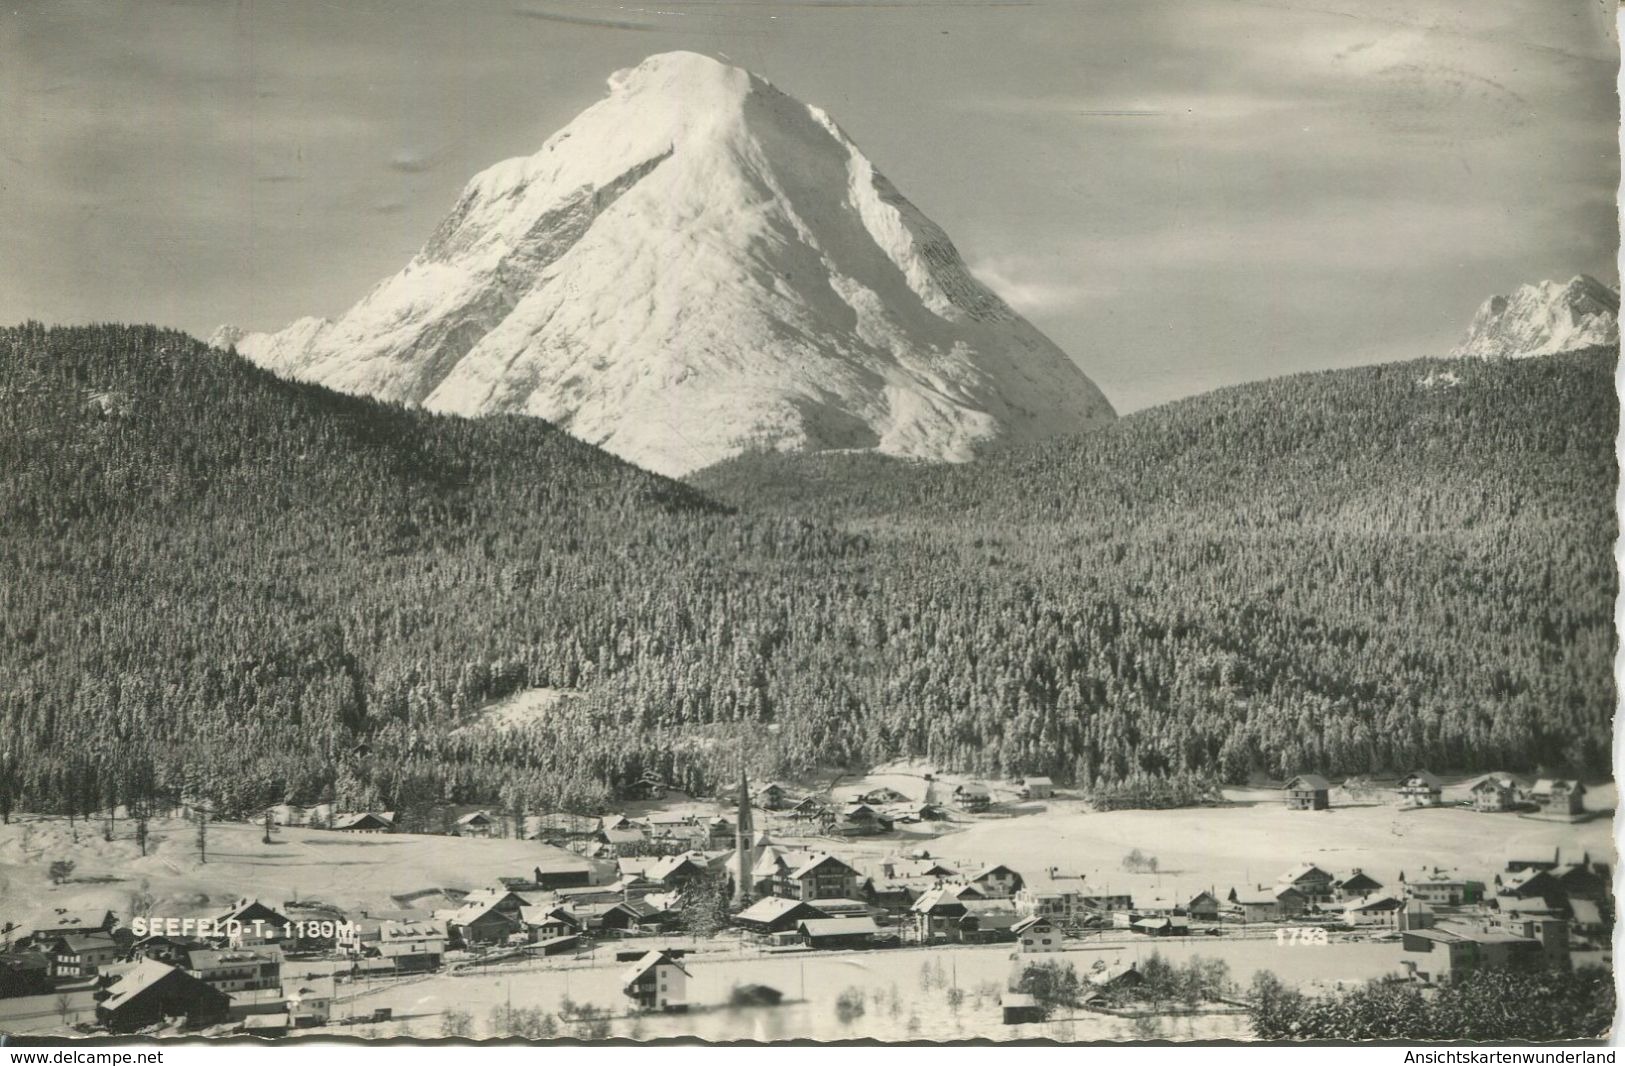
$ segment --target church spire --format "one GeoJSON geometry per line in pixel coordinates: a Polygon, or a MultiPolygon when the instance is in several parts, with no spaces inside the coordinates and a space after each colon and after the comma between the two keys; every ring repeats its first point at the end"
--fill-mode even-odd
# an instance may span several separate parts
{"type": "Polygon", "coordinates": [[[740,909],[749,904],[752,890],[751,877],[754,854],[754,832],[752,816],[752,804],[747,775],[741,754],[737,818],[736,823],[736,860],[734,902],[740,909]]]}

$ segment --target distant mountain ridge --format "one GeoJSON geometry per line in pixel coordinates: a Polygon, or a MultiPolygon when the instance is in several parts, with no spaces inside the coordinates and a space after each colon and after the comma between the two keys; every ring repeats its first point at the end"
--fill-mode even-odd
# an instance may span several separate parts
{"type": "Polygon", "coordinates": [[[1619,346],[1620,292],[1583,273],[1565,284],[1553,281],[1522,285],[1512,294],[1493,296],[1479,308],[1463,341],[1451,353],[1458,357],[1533,357],[1597,346],[1619,346]]]}
{"type": "Polygon", "coordinates": [[[611,77],[608,97],[584,111],[532,156],[499,163],[475,177],[416,258],[333,322],[308,317],[270,335],[224,327],[211,339],[276,372],[348,391],[459,414],[521,413],[544,417],[582,439],[654,471],[677,475],[747,450],[865,450],[933,460],[966,461],[987,441],[1030,440],[1094,428],[1115,419],[1111,405],[1070,358],[972,275],[946,234],[898,192],[822,111],[792,99],[756,75],[691,52],[656,55],[611,77]]]}

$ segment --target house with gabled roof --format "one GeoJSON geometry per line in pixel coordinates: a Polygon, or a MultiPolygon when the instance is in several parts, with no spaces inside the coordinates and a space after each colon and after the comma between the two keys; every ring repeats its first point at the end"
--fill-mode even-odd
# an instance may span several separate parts
{"type": "Polygon", "coordinates": [[[112,934],[98,930],[89,932],[68,934],[57,938],[48,950],[48,971],[51,978],[57,981],[72,981],[94,976],[104,967],[119,960],[124,951],[112,934]]]}
{"type": "Polygon", "coordinates": [[[781,879],[779,895],[810,901],[825,899],[851,899],[857,897],[860,875],[853,867],[831,854],[818,854],[812,856],[781,879]]]}
{"type": "Polygon", "coordinates": [[[1406,808],[1438,807],[1442,804],[1443,783],[1437,776],[1424,769],[1415,769],[1399,779],[1395,788],[1399,806],[1406,808]]]}
{"type": "Polygon", "coordinates": [[[1049,918],[1034,914],[1019,919],[1011,928],[1023,953],[1058,951],[1064,949],[1064,936],[1060,928],[1049,918]]]}
{"type": "Polygon", "coordinates": [[[805,918],[797,923],[796,929],[801,940],[807,947],[820,950],[837,950],[870,947],[879,930],[872,917],[867,916],[805,918]]]}
{"type": "Polygon", "coordinates": [[[973,785],[958,785],[953,790],[952,797],[960,809],[968,813],[980,813],[988,811],[992,804],[991,794],[984,787],[973,785]]]}
{"type": "Polygon", "coordinates": [[[783,810],[790,805],[790,791],[780,782],[770,782],[759,789],[753,798],[754,802],[763,809],[771,811],[783,810]]]}
{"type": "Polygon", "coordinates": [[[1274,921],[1298,916],[1306,912],[1310,901],[1291,884],[1279,884],[1273,887],[1258,886],[1248,889],[1232,889],[1229,895],[1230,908],[1246,923],[1274,921]]]}
{"type": "Polygon", "coordinates": [[[1529,790],[1528,797],[1536,806],[1542,814],[1556,816],[1572,816],[1581,814],[1585,811],[1583,798],[1586,792],[1586,786],[1578,780],[1566,779],[1542,778],[1529,790]]]}
{"type": "Polygon", "coordinates": [[[1469,792],[1474,810],[1489,813],[1497,813],[1515,810],[1519,804],[1519,787],[1517,781],[1509,773],[1493,772],[1482,776],[1470,785],[1469,792]]]}
{"type": "Polygon", "coordinates": [[[1332,885],[1334,899],[1348,900],[1366,897],[1378,892],[1383,888],[1383,884],[1356,866],[1346,878],[1335,880],[1332,885]]]}
{"type": "Polygon", "coordinates": [[[1288,781],[1283,788],[1287,808],[1291,810],[1323,810],[1329,808],[1329,798],[1330,784],[1325,778],[1314,774],[1299,774],[1288,781]]]}
{"type": "Polygon", "coordinates": [[[986,898],[1013,898],[1023,886],[1023,879],[1020,873],[1005,865],[996,863],[984,867],[972,874],[968,879],[968,883],[977,887],[986,898]]]}
{"type": "Polygon", "coordinates": [[[196,1028],[225,1020],[229,1009],[230,997],[177,967],[150,958],[141,960],[115,980],[96,1009],[98,1024],[112,1032],[128,1033],[174,1018],[182,1018],[189,1027],[196,1028]]]}
{"type": "Polygon", "coordinates": [[[1301,863],[1282,874],[1276,882],[1280,885],[1289,885],[1297,890],[1307,899],[1316,901],[1331,898],[1333,894],[1332,883],[1334,879],[1331,873],[1312,863],[1301,863]]]}
{"type": "Polygon", "coordinates": [[[496,827],[496,819],[484,810],[477,810],[463,815],[456,820],[454,827],[455,835],[463,837],[488,838],[492,835],[496,827]]]}
{"type": "Polygon", "coordinates": [[[686,984],[690,974],[681,963],[666,951],[652,950],[627,968],[621,976],[622,991],[639,1009],[671,1012],[687,1010],[686,984]]]}
{"type": "Polygon", "coordinates": [[[827,913],[811,903],[802,900],[776,896],[764,896],[731,918],[733,923],[751,933],[767,935],[795,930],[800,921],[830,917],[827,913]]]}
{"type": "Polygon", "coordinates": [[[395,816],[393,812],[377,812],[366,811],[346,813],[334,815],[331,826],[331,831],[362,835],[392,833],[395,829],[395,816]]]}

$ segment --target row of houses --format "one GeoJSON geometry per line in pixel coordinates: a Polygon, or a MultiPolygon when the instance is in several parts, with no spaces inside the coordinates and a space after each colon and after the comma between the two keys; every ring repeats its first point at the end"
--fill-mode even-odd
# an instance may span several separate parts
{"type": "MultiPolygon", "coordinates": [[[[1473,810],[1488,813],[1510,812],[1530,808],[1545,816],[1569,818],[1583,815],[1586,786],[1576,779],[1542,778],[1527,787],[1508,773],[1495,772],[1480,776],[1467,786],[1468,802],[1473,810]]],[[[1442,779],[1427,770],[1418,768],[1402,776],[1394,786],[1397,805],[1411,810],[1444,806],[1442,779]]],[[[1316,774],[1299,774],[1283,785],[1286,807],[1293,810],[1324,810],[1330,807],[1330,781],[1316,774]]]]}

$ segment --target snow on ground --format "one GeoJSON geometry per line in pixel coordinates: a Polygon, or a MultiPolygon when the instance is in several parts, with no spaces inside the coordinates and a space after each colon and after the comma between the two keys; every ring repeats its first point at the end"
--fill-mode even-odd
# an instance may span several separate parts
{"type": "Polygon", "coordinates": [[[198,863],[195,824],[168,818],[151,822],[148,856],[139,856],[132,822],[118,822],[113,842],[103,841],[100,824],[78,825],[76,843],[65,819],[22,815],[0,829],[0,920],[26,924],[35,915],[54,908],[103,907],[128,917],[131,892],[153,895],[155,913],[178,917],[211,915],[239,896],[255,896],[276,903],[295,898],[320,900],[354,912],[397,908],[390,896],[446,887],[468,890],[493,883],[497,877],[528,874],[536,864],[572,855],[542,843],[505,839],[480,840],[433,835],[353,835],[313,829],[279,827],[267,846],[260,825],[221,822],[208,825],[207,863],[198,863]],[[46,870],[56,858],[77,863],[70,880],[63,885],[50,885],[46,870]]]}
{"type": "Polygon", "coordinates": [[[537,687],[522,690],[502,699],[493,701],[480,710],[473,721],[457,730],[461,732],[479,728],[502,728],[519,727],[543,720],[551,709],[564,700],[576,698],[582,695],[578,691],[545,687],[537,687]]]}

